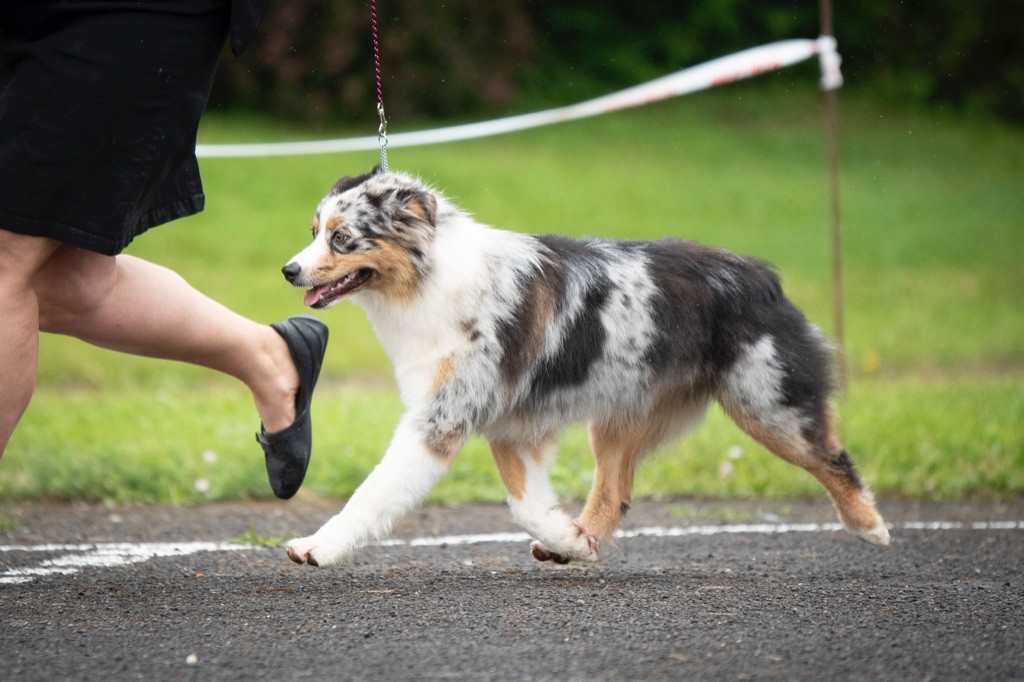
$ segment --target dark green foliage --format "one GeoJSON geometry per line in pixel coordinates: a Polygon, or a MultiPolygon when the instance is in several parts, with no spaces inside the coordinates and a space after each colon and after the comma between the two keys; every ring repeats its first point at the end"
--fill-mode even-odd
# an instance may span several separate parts
{"type": "MultiPolygon", "coordinates": [[[[796,37],[813,37],[819,34],[818,2],[811,0],[653,0],[635,3],[618,0],[509,0],[501,2],[390,0],[379,5],[385,97],[389,115],[403,117],[462,117],[546,103],[576,101],[760,43],[796,37]]],[[[960,108],[993,113],[1014,120],[1024,120],[1024,5],[1018,0],[860,0],[852,2],[835,1],[835,31],[844,60],[844,72],[849,86],[873,89],[887,99],[918,104],[947,103],[960,108]]],[[[289,117],[315,121],[372,120],[375,100],[368,3],[291,0],[273,5],[261,35],[242,60],[225,60],[215,90],[214,105],[256,107],[289,117]]]]}
{"type": "MultiPolygon", "coordinates": [[[[478,3],[468,0],[422,3],[411,0],[389,0],[379,4],[380,51],[383,67],[385,103],[389,117],[455,116],[490,107],[505,107],[511,102],[522,79],[523,68],[534,56],[533,30],[520,1],[478,3]]],[[[214,106],[240,106],[264,109],[279,115],[317,122],[375,118],[376,94],[368,2],[326,2],[322,0],[290,0],[272,4],[260,34],[241,60],[223,60],[212,100],[214,106]]]]}
{"type": "Polygon", "coordinates": [[[1024,121],[1024,4],[1017,0],[906,0],[902,2],[873,2],[839,3],[836,21],[838,38],[848,64],[845,70],[851,82],[876,88],[885,96],[922,102],[947,102],[961,108],[991,112],[1011,120],[1024,121]]]}

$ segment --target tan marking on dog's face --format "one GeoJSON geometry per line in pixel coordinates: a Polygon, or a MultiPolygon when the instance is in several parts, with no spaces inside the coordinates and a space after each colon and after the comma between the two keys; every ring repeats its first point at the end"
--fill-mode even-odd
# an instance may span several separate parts
{"type": "Polygon", "coordinates": [[[492,454],[503,482],[509,494],[513,499],[521,500],[525,494],[526,478],[526,470],[525,465],[519,456],[516,448],[511,444],[500,441],[491,441],[492,454]]]}
{"type": "Polygon", "coordinates": [[[435,372],[434,378],[432,382],[431,391],[436,392],[451,381],[455,371],[455,364],[453,355],[448,355],[439,362],[435,372]]]}
{"type": "Polygon", "coordinates": [[[341,226],[342,222],[342,218],[338,215],[332,215],[327,218],[325,225],[325,229],[330,232],[341,226]]]}
{"type": "Polygon", "coordinates": [[[379,282],[373,283],[389,301],[407,303],[417,296],[420,285],[420,276],[415,267],[412,254],[406,249],[387,241],[380,241],[375,252],[377,259],[377,270],[379,274],[379,282]]]}
{"type": "Polygon", "coordinates": [[[310,276],[310,286],[317,286],[329,283],[340,279],[350,273],[363,268],[370,268],[375,269],[376,261],[371,252],[342,255],[330,252],[325,262],[320,263],[311,269],[310,276]]]}
{"type": "Polygon", "coordinates": [[[375,275],[361,288],[377,290],[391,302],[407,303],[413,299],[419,291],[420,277],[415,267],[412,255],[409,251],[387,240],[377,240],[373,249],[349,254],[339,254],[333,251],[328,251],[325,261],[310,271],[310,286],[323,285],[340,279],[348,274],[361,269],[371,269],[375,275]]]}

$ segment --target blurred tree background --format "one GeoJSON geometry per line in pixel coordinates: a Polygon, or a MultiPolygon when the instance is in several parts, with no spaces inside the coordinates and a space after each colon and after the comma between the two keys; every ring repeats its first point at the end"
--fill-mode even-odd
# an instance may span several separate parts
{"type": "MultiPolygon", "coordinates": [[[[814,0],[649,0],[639,3],[616,0],[499,1],[457,0],[384,0],[378,5],[385,97],[391,119],[462,118],[555,103],[568,103],[646,80],[712,58],[774,40],[818,35],[818,1],[814,0]]],[[[859,0],[835,3],[835,28],[848,87],[871,90],[884,98],[911,104],[938,104],[1024,122],[1024,3],[1019,0],[859,0]]],[[[368,1],[290,0],[273,3],[260,35],[242,59],[223,60],[211,105],[223,109],[250,109],[312,123],[343,123],[372,118],[375,93],[368,1]]]]}

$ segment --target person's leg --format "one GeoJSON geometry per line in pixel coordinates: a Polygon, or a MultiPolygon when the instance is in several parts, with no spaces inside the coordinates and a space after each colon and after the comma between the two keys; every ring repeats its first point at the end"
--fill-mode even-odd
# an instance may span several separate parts
{"type": "Polygon", "coordinates": [[[21,235],[0,229],[0,457],[3,453],[11,435],[29,403],[35,384],[38,359],[38,303],[32,284],[40,268],[58,246],[58,242],[46,238],[21,235]]]}
{"type": "Polygon", "coordinates": [[[295,419],[295,397],[300,381],[285,341],[275,330],[242,317],[194,289],[182,277],[168,269],[126,254],[112,257],[62,245],[45,264],[34,284],[39,303],[39,328],[43,331],[69,335],[99,346],[123,352],[202,365],[241,379],[251,390],[266,431],[275,432],[288,427],[295,419]]]}

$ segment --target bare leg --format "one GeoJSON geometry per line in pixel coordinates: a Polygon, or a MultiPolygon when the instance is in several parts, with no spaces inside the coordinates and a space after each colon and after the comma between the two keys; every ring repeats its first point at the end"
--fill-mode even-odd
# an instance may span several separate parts
{"type": "Polygon", "coordinates": [[[125,255],[110,257],[63,245],[45,263],[34,283],[39,303],[39,330],[74,336],[95,345],[137,355],[181,361],[208,367],[240,379],[250,388],[266,431],[273,432],[288,427],[295,419],[294,400],[300,382],[286,343],[272,328],[248,320],[197,291],[175,272],[138,258],[125,255]]]}
{"type": "Polygon", "coordinates": [[[0,230],[0,443],[1,457],[16,426],[27,407],[34,389],[38,362],[38,324],[39,308],[33,284],[37,271],[60,243],[46,238],[31,237],[0,230]]]}

